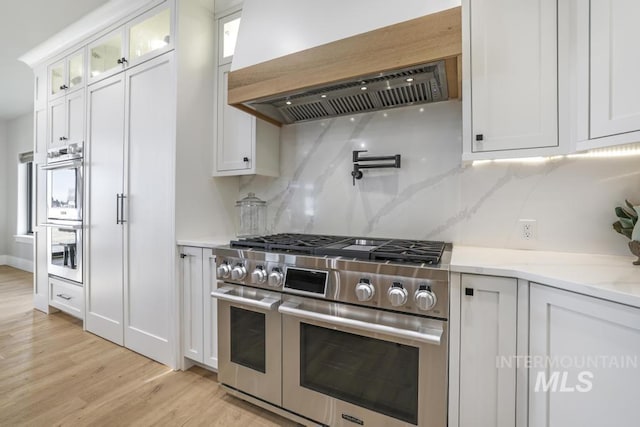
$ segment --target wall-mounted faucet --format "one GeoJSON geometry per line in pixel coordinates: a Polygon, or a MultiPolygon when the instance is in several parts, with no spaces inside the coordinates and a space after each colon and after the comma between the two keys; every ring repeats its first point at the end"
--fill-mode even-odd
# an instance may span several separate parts
{"type": "Polygon", "coordinates": [[[367,152],[367,150],[353,150],[353,170],[351,173],[353,180],[353,184],[355,187],[355,181],[363,178],[363,174],[362,169],[392,168],[401,168],[401,155],[399,154],[388,156],[360,156],[360,153],[367,152]],[[359,162],[369,162],[371,161],[393,161],[393,163],[360,164],[359,162]]]}

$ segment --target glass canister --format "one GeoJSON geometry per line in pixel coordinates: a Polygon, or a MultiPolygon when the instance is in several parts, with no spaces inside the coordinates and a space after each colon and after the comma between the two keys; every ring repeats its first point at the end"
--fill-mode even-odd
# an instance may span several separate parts
{"type": "Polygon", "coordinates": [[[236,202],[236,207],[239,207],[240,223],[238,237],[253,237],[263,235],[265,234],[266,224],[266,202],[255,196],[255,193],[248,193],[248,196],[236,202]]]}

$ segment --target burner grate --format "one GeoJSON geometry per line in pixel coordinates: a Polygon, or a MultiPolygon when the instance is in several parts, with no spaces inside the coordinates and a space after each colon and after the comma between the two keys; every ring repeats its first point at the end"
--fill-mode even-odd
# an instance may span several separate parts
{"type": "Polygon", "coordinates": [[[390,261],[388,262],[438,265],[445,248],[445,243],[440,241],[395,240],[383,239],[373,239],[328,235],[320,235],[289,233],[284,233],[240,239],[230,242],[231,247],[238,247],[277,252],[287,252],[307,255],[328,256],[341,256],[347,258],[355,258],[381,262],[390,261]],[[373,248],[360,249],[353,243],[359,241],[372,242],[373,248]]]}
{"type": "Polygon", "coordinates": [[[269,250],[272,251],[288,251],[308,254],[312,254],[315,248],[326,246],[346,239],[348,238],[343,236],[321,235],[299,234],[285,233],[287,234],[278,234],[242,239],[235,241],[231,241],[231,247],[244,247],[269,250]]]}
{"type": "Polygon", "coordinates": [[[371,259],[381,261],[391,261],[407,263],[415,263],[438,264],[445,248],[445,243],[438,241],[393,240],[386,244],[382,245],[371,252],[371,259]]]}

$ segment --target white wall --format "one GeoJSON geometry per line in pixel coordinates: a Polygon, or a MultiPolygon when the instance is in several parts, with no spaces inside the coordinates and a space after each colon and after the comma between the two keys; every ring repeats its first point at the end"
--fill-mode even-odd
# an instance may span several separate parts
{"type": "Polygon", "coordinates": [[[205,237],[221,241],[229,240],[233,236],[234,226],[234,203],[238,190],[238,179],[234,177],[218,179],[212,179],[213,149],[214,131],[213,127],[214,107],[215,67],[213,55],[202,55],[203,51],[214,51],[215,36],[214,19],[212,10],[199,2],[180,2],[178,46],[176,51],[178,56],[177,121],[176,184],[176,238],[189,240],[205,237]]]}
{"type": "Polygon", "coordinates": [[[6,222],[6,254],[20,260],[33,261],[33,247],[32,243],[23,243],[15,241],[14,236],[17,232],[18,181],[18,157],[19,153],[25,152],[33,150],[33,113],[29,112],[16,118],[6,122],[7,146],[7,183],[8,181],[6,196],[7,203],[6,222]]]}
{"type": "MultiPolygon", "coordinates": [[[[0,119],[0,258],[6,255],[7,229],[7,216],[11,206],[8,204],[7,193],[7,189],[9,181],[9,176],[7,168],[8,162],[8,148],[6,126],[7,128],[6,122],[0,119]]],[[[0,259],[0,265],[5,260],[0,259]]]]}
{"type": "Polygon", "coordinates": [[[613,209],[627,198],[640,203],[640,156],[602,159],[565,158],[541,164],[494,163],[479,166],[461,165],[461,104],[458,100],[285,126],[281,132],[281,178],[251,177],[241,178],[240,197],[251,191],[268,202],[269,231],[340,234],[421,239],[438,239],[469,245],[629,255],[626,239],[612,230],[611,224],[616,220],[613,209]],[[402,169],[364,171],[364,177],[353,186],[350,174],[352,166],[351,156],[354,149],[369,149],[368,155],[402,155],[402,169]],[[537,219],[538,240],[524,246],[518,238],[518,219],[537,219]]]}

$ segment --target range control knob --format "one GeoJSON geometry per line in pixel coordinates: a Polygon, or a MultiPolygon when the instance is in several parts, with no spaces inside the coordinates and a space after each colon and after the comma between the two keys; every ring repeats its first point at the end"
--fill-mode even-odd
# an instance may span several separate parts
{"type": "Polygon", "coordinates": [[[218,278],[227,278],[230,276],[231,272],[231,267],[226,263],[222,263],[217,269],[217,274],[218,278]]]}
{"type": "Polygon", "coordinates": [[[245,267],[241,264],[237,264],[231,271],[231,278],[234,280],[243,280],[246,276],[247,272],[245,267]]]}
{"type": "Polygon", "coordinates": [[[355,286],[355,293],[358,301],[362,302],[371,301],[375,294],[375,288],[368,279],[361,279],[359,283],[355,286]]]}
{"type": "Polygon", "coordinates": [[[416,291],[414,295],[414,299],[415,303],[419,310],[428,311],[434,308],[437,302],[436,295],[431,291],[427,289],[421,289],[416,291]]]}
{"type": "Polygon", "coordinates": [[[262,267],[258,267],[252,272],[251,277],[252,283],[261,284],[265,282],[267,278],[267,275],[265,271],[262,267]]]}
{"type": "Polygon", "coordinates": [[[269,274],[268,278],[268,282],[269,286],[273,287],[277,287],[281,285],[282,283],[283,277],[283,273],[278,269],[273,269],[271,273],[269,274]]]}
{"type": "Polygon", "coordinates": [[[408,298],[408,294],[407,290],[403,288],[402,283],[394,282],[393,286],[389,290],[387,295],[390,302],[394,307],[398,307],[403,305],[407,302],[408,298]]]}

